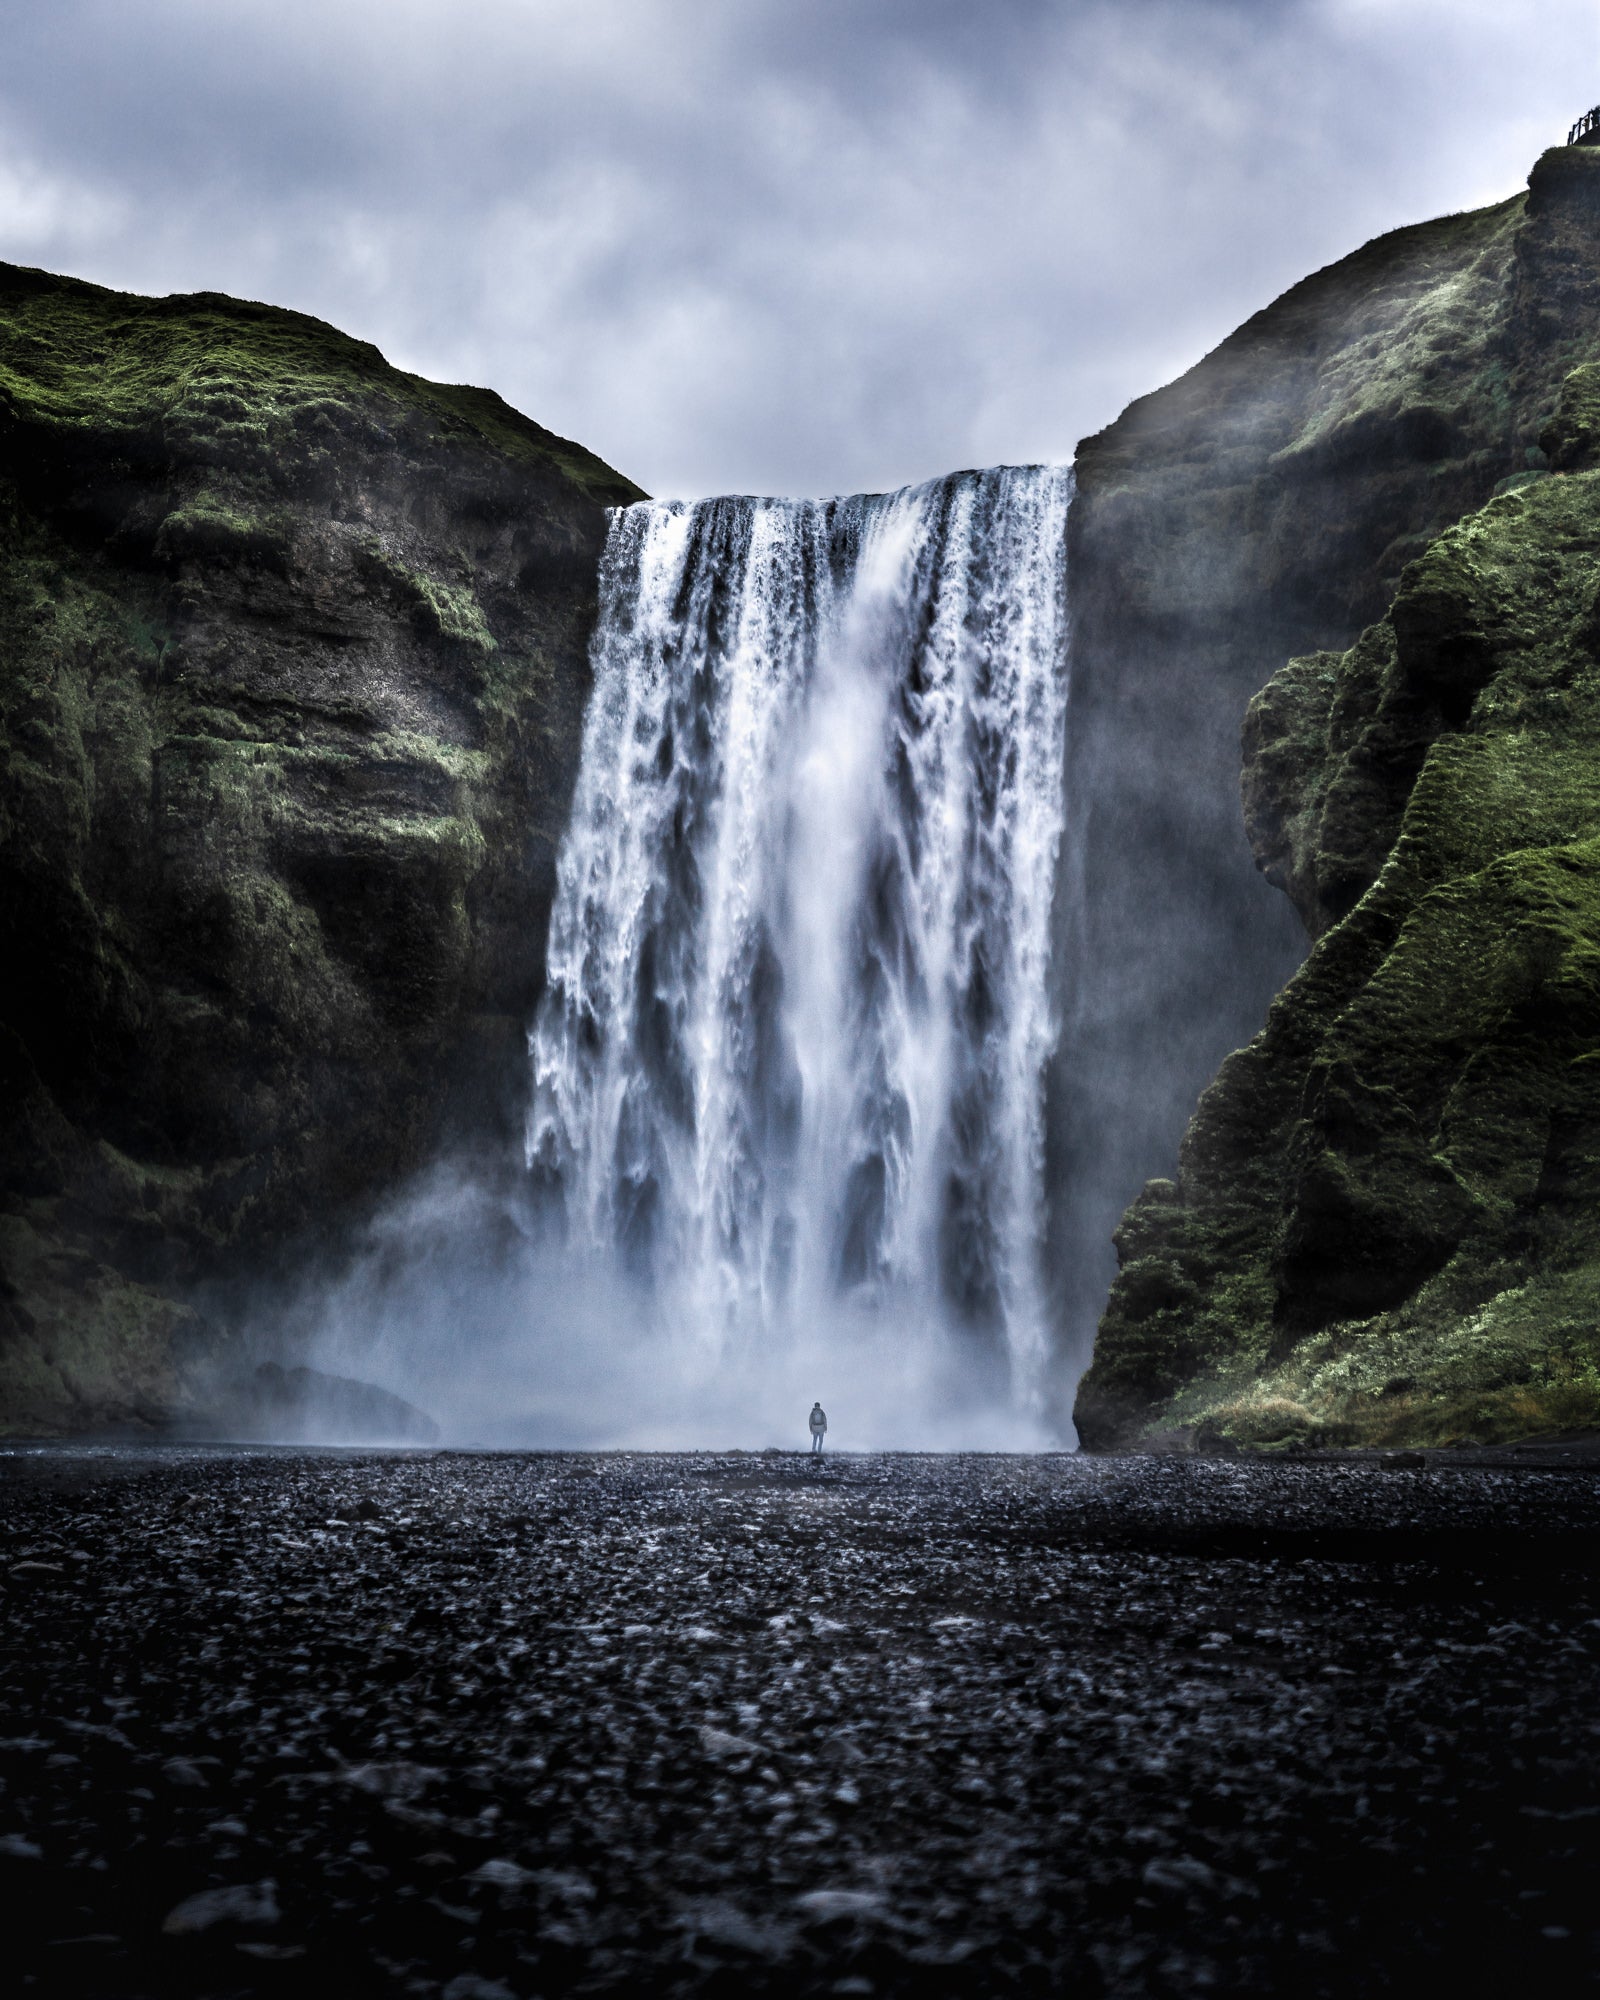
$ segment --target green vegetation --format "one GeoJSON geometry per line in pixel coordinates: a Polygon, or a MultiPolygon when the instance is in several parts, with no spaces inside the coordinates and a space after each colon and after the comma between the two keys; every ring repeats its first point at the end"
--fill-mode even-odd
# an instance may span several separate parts
{"type": "Polygon", "coordinates": [[[1600,472],[1584,470],[1595,371],[1577,370],[1546,437],[1561,474],[1510,489],[1436,540],[1407,570],[1389,616],[1346,653],[1291,661],[1255,702],[1247,729],[1246,803],[1261,865],[1294,897],[1318,943],[1253,1044],[1230,1059],[1202,1100],[1183,1145],[1178,1182],[1151,1183],[1118,1235],[1122,1265],[1078,1407],[1092,1440],[1191,1426],[1201,1443],[1267,1450],[1308,1443],[1489,1442],[1600,1421],[1600,472]]]}
{"type": "Polygon", "coordinates": [[[281,567],[289,552],[290,520],[282,509],[265,520],[238,510],[212,492],[202,491],[165,517],[157,533],[154,549],[156,556],[175,560],[231,557],[281,567]]]}
{"type": "MultiPolygon", "coordinates": [[[[1318,371],[1316,389],[1294,434],[1274,455],[1272,465],[1290,473],[1401,460],[1447,460],[1471,435],[1490,435],[1509,418],[1512,398],[1497,310],[1525,197],[1520,194],[1491,208],[1429,222],[1386,238],[1372,250],[1387,265],[1399,250],[1408,255],[1407,283],[1370,286],[1340,346],[1318,371]]],[[[1361,274],[1362,252],[1339,268],[1348,288],[1361,274]]]]}
{"type": "Polygon", "coordinates": [[[420,630],[433,636],[460,643],[486,655],[496,650],[497,643],[470,587],[450,583],[413,571],[393,555],[374,536],[361,543],[358,560],[364,577],[388,589],[411,613],[420,630]]]}
{"type": "MultiPolygon", "coordinates": [[[[156,1418],[188,1394],[181,1352],[226,1341],[229,1293],[320,1240],[418,1162],[445,1118],[466,1048],[518,1062],[517,1032],[538,986],[553,855],[577,762],[604,506],[637,497],[610,469],[479,391],[438,387],[388,367],[374,349],[303,316],[215,297],[136,300],[45,274],[0,267],[0,1245],[0,1426],[45,1429],[156,1418]]],[[[478,1085],[513,1102],[516,1070],[478,1085]]]]}
{"type": "Polygon", "coordinates": [[[333,468],[350,445],[383,448],[401,437],[409,449],[474,447],[523,467],[542,469],[601,505],[639,498],[638,490],[586,451],[524,418],[488,390],[434,384],[390,367],[376,348],[305,315],[207,293],[150,299],[118,294],[49,273],[0,266],[0,422],[24,423],[50,433],[60,450],[117,448],[137,456],[163,452],[174,462],[222,468],[280,486],[333,468]]]}

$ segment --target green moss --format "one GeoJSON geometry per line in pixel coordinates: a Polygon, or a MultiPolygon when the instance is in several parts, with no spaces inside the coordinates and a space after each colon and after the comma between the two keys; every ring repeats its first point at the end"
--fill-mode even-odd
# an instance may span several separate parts
{"type": "Polygon", "coordinates": [[[1184,1139],[1178,1183],[1152,1183],[1118,1233],[1122,1266],[1080,1396],[1079,1423],[1092,1442],[1183,1425],[1245,1449],[1304,1443],[1487,1441],[1595,1419],[1600,1332],[1600,473],[1575,473],[1506,492],[1442,537],[1407,570],[1390,616],[1346,654],[1292,661],[1251,709],[1246,799],[1264,863],[1293,895],[1320,939],[1254,1044],[1225,1063],[1184,1139]]]}
{"type": "Polygon", "coordinates": [[[359,550],[365,577],[388,591],[408,607],[419,630],[446,641],[460,644],[487,656],[497,650],[497,642],[490,631],[482,609],[469,585],[452,583],[416,571],[386,548],[377,538],[367,538],[359,550]]]}
{"type": "Polygon", "coordinates": [[[1540,445],[1551,465],[1560,470],[1592,469],[1600,455],[1600,363],[1588,363],[1575,370],[1566,378],[1558,409],[1540,439],[1540,445]]]}
{"type": "Polygon", "coordinates": [[[624,505],[646,496],[639,489],[579,446],[543,429],[516,411],[491,390],[469,386],[436,384],[410,375],[405,379],[420,402],[441,414],[442,428],[448,435],[462,428],[514,461],[548,462],[589,496],[604,505],[624,505]]]}
{"type": "Polygon", "coordinates": [[[604,505],[641,498],[638,490],[595,457],[521,416],[489,391],[433,384],[390,367],[376,349],[306,315],[205,293],[148,300],[36,271],[0,265],[0,423],[25,424],[53,434],[62,446],[112,433],[132,452],[168,451],[186,460],[281,480],[312,469],[319,455],[352,443],[385,444],[407,428],[417,446],[432,440],[475,443],[496,456],[541,465],[604,505]]]}
{"type": "Polygon", "coordinates": [[[164,516],[154,546],[157,555],[177,560],[218,557],[260,561],[281,565],[287,553],[290,536],[289,524],[281,513],[263,517],[246,512],[211,493],[204,493],[164,516]]]}
{"type": "MultiPolygon", "coordinates": [[[[1486,210],[1440,219],[1369,246],[1372,257],[1391,261],[1402,248],[1409,255],[1409,282],[1372,284],[1366,292],[1366,327],[1354,314],[1344,341],[1319,370],[1317,389],[1295,434],[1275,453],[1273,464],[1285,472],[1447,457],[1463,433],[1493,428],[1510,408],[1510,387],[1497,341],[1498,301],[1524,204],[1520,196],[1486,210]]],[[[1357,257],[1339,268],[1352,280],[1359,275],[1357,257]]]]}
{"type": "Polygon", "coordinates": [[[0,1214],[0,1262],[14,1291],[30,1299],[31,1338],[0,1340],[0,1405],[13,1432],[50,1435],[98,1423],[154,1423],[182,1400],[182,1385],[172,1362],[176,1343],[199,1323],[194,1312],[155,1290],[131,1281],[106,1264],[61,1251],[48,1208],[36,1208],[32,1215],[0,1214]]]}

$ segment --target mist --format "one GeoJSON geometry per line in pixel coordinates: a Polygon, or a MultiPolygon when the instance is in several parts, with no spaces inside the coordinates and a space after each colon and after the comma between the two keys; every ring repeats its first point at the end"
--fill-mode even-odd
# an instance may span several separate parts
{"type": "MultiPolygon", "coordinates": [[[[975,1354],[937,1320],[888,1304],[877,1311],[843,1300],[778,1343],[754,1325],[740,1338],[665,1318],[654,1295],[605,1256],[580,1257],[544,1239],[525,1193],[506,1186],[492,1163],[457,1160],[433,1168],[372,1222],[337,1277],[315,1279],[248,1323],[252,1349],[372,1383],[425,1411],[447,1444],[556,1449],[804,1449],[809,1405],[820,1398],[829,1414],[828,1450],[1037,1450],[1056,1442],[1037,1415],[1007,1407],[991,1358],[975,1354]]],[[[312,1440],[347,1442],[338,1426],[311,1426],[312,1440]]]]}

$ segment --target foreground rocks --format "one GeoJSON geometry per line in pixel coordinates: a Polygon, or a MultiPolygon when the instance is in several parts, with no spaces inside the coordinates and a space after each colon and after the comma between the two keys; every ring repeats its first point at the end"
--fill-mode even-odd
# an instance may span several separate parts
{"type": "Polygon", "coordinates": [[[1593,1719],[1600,1645],[1600,1496],[1593,1467],[905,1457],[411,1455],[106,1453],[6,1458],[0,1824],[9,1970],[25,1992],[165,1997],[343,1989],[471,2000],[551,1993],[1291,1994],[1578,1989],[1598,1968],[1592,1894],[1600,1773],[1593,1719]]]}

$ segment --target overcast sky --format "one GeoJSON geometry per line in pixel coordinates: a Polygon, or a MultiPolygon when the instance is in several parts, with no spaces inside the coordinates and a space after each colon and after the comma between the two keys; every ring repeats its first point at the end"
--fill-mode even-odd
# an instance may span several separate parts
{"type": "Polygon", "coordinates": [[[487,385],[662,495],[739,489],[805,493],[883,488],[967,464],[1063,458],[1134,396],[1172,377],[1294,280],[1392,226],[1503,197],[1600,92],[1600,5],[1590,0],[630,0],[0,0],[0,256],[148,293],[211,288],[305,309],[375,342],[403,367],[487,385]]]}

